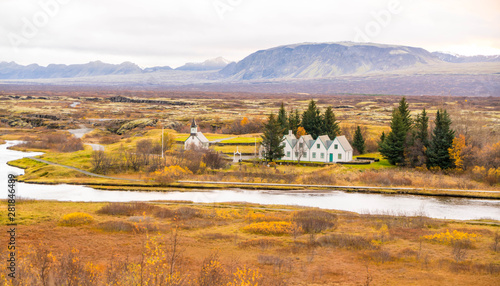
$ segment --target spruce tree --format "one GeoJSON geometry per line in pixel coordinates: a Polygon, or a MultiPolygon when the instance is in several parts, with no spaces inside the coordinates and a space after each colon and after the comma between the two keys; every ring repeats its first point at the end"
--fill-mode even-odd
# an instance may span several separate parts
{"type": "Polygon", "coordinates": [[[285,108],[283,102],[281,102],[281,106],[279,111],[277,120],[283,130],[284,134],[287,133],[289,126],[288,120],[285,108]]]}
{"type": "Polygon", "coordinates": [[[355,132],[353,143],[353,147],[357,150],[359,154],[364,154],[365,152],[365,141],[362,135],[362,133],[359,125],[357,128],[355,132]]]}
{"type": "Polygon", "coordinates": [[[264,131],[262,136],[262,145],[265,149],[265,153],[264,157],[267,162],[281,159],[284,155],[284,146],[282,143],[283,130],[280,125],[275,116],[271,113],[269,117],[268,121],[264,126],[264,131]]]}
{"type": "Polygon", "coordinates": [[[417,117],[415,121],[415,138],[420,140],[422,142],[423,146],[428,147],[429,143],[428,126],[428,122],[429,118],[427,115],[425,108],[422,111],[422,113],[417,115],[417,117]]]}
{"type": "Polygon", "coordinates": [[[302,118],[301,126],[304,127],[305,131],[309,134],[315,139],[322,133],[323,126],[321,118],[319,109],[317,108],[315,100],[311,100],[308,106],[308,109],[303,113],[302,118]]]}
{"type": "Polygon", "coordinates": [[[334,140],[340,133],[340,128],[338,123],[336,120],[332,107],[328,107],[325,112],[323,118],[323,132],[319,135],[324,135],[324,134],[328,135],[331,140],[334,140]]]}
{"type": "Polygon", "coordinates": [[[299,126],[300,122],[300,117],[298,109],[297,110],[296,108],[294,112],[293,109],[291,109],[288,115],[288,120],[289,130],[292,130],[293,134],[296,135],[297,135],[297,130],[299,126]]]}
{"type": "Polygon", "coordinates": [[[384,158],[388,159],[389,163],[393,165],[400,164],[404,163],[404,145],[406,137],[407,132],[405,124],[403,119],[398,109],[394,109],[392,116],[391,125],[391,130],[382,143],[380,144],[379,151],[384,158]]]}
{"type": "Polygon", "coordinates": [[[438,110],[435,121],[435,127],[432,133],[431,140],[428,147],[427,151],[428,163],[428,167],[433,167],[437,166],[443,169],[448,169],[453,167],[453,163],[450,157],[449,150],[452,146],[455,133],[451,128],[451,120],[449,115],[446,110],[438,110]]]}
{"type": "Polygon", "coordinates": [[[409,104],[407,102],[405,97],[403,97],[399,103],[398,110],[401,116],[403,123],[404,127],[406,130],[406,132],[409,132],[411,128],[412,124],[412,121],[409,108],[409,104]]]}

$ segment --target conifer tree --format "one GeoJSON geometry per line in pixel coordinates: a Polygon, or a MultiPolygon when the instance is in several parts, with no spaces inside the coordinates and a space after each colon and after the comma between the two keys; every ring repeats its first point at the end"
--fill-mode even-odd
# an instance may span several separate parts
{"type": "Polygon", "coordinates": [[[284,131],[282,132],[287,133],[289,126],[287,115],[283,102],[281,102],[281,106],[279,111],[277,120],[280,125],[280,126],[284,131]]]}
{"type": "Polygon", "coordinates": [[[275,116],[271,113],[269,117],[268,121],[264,126],[264,131],[262,136],[262,144],[265,150],[264,158],[265,158],[267,162],[271,161],[278,160],[284,156],[284,146],[282,143],[283,130],[280,125],[275,116]]]}
{"type": "Polygon", "coordinates": [[[453,167],[453,162],[450,156],[449,151],[452,147],[454,136],[454,132],[451,128],[451,120],[449,115],[446,110],[438,110],[435,121],[435,127],[432,133],[431,140],[428,147],[427,151],[428,163],[428,167],[433,167],[437,166],[443,169],[448,169],[453,167]]]}
{"type": "Polygon", "coordinates": [[[353,146],[358,152],[360,154],[364,154],[365,152],[365,141],[362,135],[362,133],[360,127],[361,126],[357,126],[354,137],[353,146]]]}
{"type": "Polygon", "coordinates": [[[409,108],[409,104],[407,102],[405,97],[403,97],[399,103],[398,110],[401,116],[403,123],[404,127],[406,130],[406,132],[409,132],[411,128],[412,124],[412,121],[409,108]]]}
{"type": "Polygon", "coordinates": [[[325,135],[324,134],[328,135],[331,140],[334,140],[340,133],[340,128],[338,123],[336,120],[332,107],[328,107],[325,112],[323,118],[323,131],[321,135],[325,135]]]}
{"type": "Polygon", "coordinates": [[[309,134],[315,139],[319,136],[321,135],[323,127],[319,109],[317,108],[315,100],[311,100],[308,106],[308,109],[303,113],[302,118],[301,126],[304,127],[305,131],[309,134]]]}
{"type": "Polygon", "coordinates": [[[294,112],[292,108],[288,114],[288,118],[289,130],[292,130],[293,134],[296,135],[297,135],[297,130],[299,126],[300,122],[300,115],[298,109],[297,110],[296,108],[294,112]]]}
{"type": "Polygon", "coordinates": [[[398,109],[394,109],[392,116],[391,125],[391,130],[382,143],[380,144],[379,151],[383,156],[384,158],[388,159],[389,163],[393,165],[400,164],[404,163],[404,144],[406,137],[407,132],[405,124],[401,115],[398,109]]]}
{"type": "Polygon", "coordinates": [[[423,146],[428,147],[429,143],[428,124],[429,117],[427,115],[425,108],[424,108],[421,113],[417,115],[417,117],[415,121],[415,138],[420,140],[422,142],[423,146]]]}

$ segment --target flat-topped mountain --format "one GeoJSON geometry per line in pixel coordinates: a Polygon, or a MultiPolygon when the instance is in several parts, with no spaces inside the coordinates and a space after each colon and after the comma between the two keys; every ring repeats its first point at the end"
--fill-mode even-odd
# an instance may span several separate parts
{"type": "Polygon", "coordinates": [[[351,74],[363,74],[369,72],[385,72],[433,63],[438,63],[442,61],[424,49],[412,47],[375,44],[361,44],[349,42],[342,42],[338,43],[307,43],[281,46],[265,50],[258,51],[248,56],[239,62],[230,64],[219,72],[224,76],[237,80],[269,79],[278,78],[320,78],[351,74]]]}

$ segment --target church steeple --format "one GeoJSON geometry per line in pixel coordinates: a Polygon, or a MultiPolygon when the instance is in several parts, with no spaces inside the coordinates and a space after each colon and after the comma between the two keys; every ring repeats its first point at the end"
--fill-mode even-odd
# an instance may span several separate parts
{"type": "Polygon", "coordinates": [[[194,118],[193,119],[191,125],[191,136],[196,136],[197,132],[198,132],[198,128],[194,118]]]}

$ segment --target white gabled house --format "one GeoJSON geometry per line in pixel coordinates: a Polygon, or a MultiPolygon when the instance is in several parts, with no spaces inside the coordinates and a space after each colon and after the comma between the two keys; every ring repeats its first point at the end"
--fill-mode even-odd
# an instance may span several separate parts
{"type": "Polygon", "coordinates": [[[317,137],[317,138],[312,145],[310,151],[310,161],[313,162],[327,162],[327,159],[328,141],[331,141],[328,135],[324,135],[317,137]]]}
{"type": "Polygon", "coordinates": [[[294,156],[294,147],[297,142],[297,138],[295,136],[292,132],[290,129],[288,135],[284,135],[282,141],[284,145],[284,155],[285,156],[280,159],[285,160],[291,161],[295,160],[296,156],[294,156]]]}
{"type": "MultiPolygon", "coordinates": [[[[290,130],[288,134],[283,136],[282,143],[284,147],[284,155],[281,160],[301,162],[322,162],[326,163],[347,162],[353,160],[353,149],[345,136],[337,136],[334,140],[330,140],[329,135],[323,135],[314,140],[311,135],[305,135],[297,139],[290,130]]],[[[259,150],[260,158],[264,158],[265,149],[262,145],[259,150]]]]}
{"type": "Polygon", "coordinates": [[[294,154],[295,158],[294,161],[310,161],[310,148],[312,145],[314,141],[310,135],[303,135],[298,139],[296,144],[294,148],[294,154]]]}
{"type": "Polygon", "coordinates": [[[353,149],[349,142],[348,141],[345,136],[337,136],[331,143],[328,149],[328,161],[326,162],[347,162],[352,160],[353,158],[353,149]]]}
{"type": "Polygon", "coordinates": [[[184,145],[184,149],[186,150],[195,148],[199,148],[208,149],[209,147],[209,140],[204,136],[202,132],[198,132],[198,127],[194,119],[193,120],[191,124],[191,132],[189,137],[185,140],[184,145]]]}

